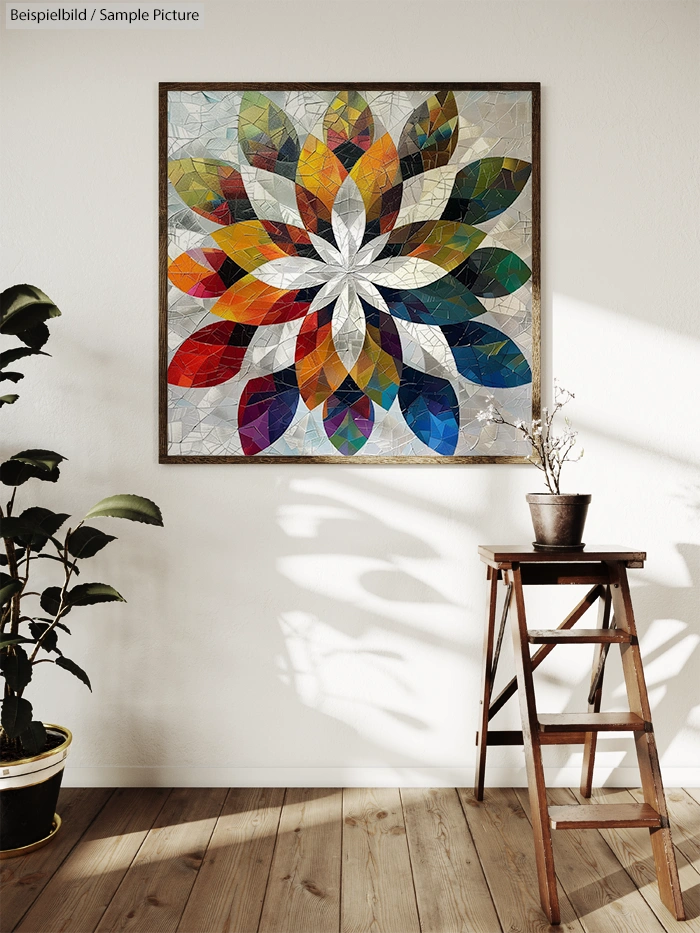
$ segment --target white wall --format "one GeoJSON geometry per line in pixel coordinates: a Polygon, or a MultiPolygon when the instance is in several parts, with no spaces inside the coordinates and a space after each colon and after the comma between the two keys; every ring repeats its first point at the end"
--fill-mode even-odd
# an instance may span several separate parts
{"type": "MultiPolygon", "coordinates": [[[[556,375],[578,395],[571,412],[586,447],[585,459],[570,470],[569,490],[593,493],[587,539],[649,549],[647,568],[632,573],[659,739],[669,783],[700,782],[700,599],[700,449],[696,382],[699,360],[698,274],[699,18],[698,2],[274,2],[207,2],[203,32],[2,32],[3,283],[31,281],[49,292],[65,313],[52,327],[51,358],[30,361],[20,403],[2,412],[2,455],[30,446],[52,447],[68,457],[59,485],[26,492],[58,510],[79,512],[111,491],[153,496],[164,509],[165,530],[115,523],[120,538],[84,574],[117,585],[129,603],[76,612],[69,653],[93,678],[94,696],[68,674],[44,664],[31,693],[39,716],[68,725],[76,735],[67,782],[103,784],[469,783],[472,777],[484,595],[478,543],[531,540],[524,495],[540,485],[530,466],[378,467],[309,465],[158,465],[156,452],[157,258],[157,81],[316,81],[540,81],[543,87],[544,379],[556,375]]],[[[553,710],[585,708],[587,649],[560,649],[543,669],[541,700],[553,710]]],[[[604,740],[598,779],[635,783],[631,742],[604,740]]],[[[493,750],[491,783],[523,782],[521,751],[493,750]]],[[[550,781],[575,782],[580,753],[550,749],[550,781]]],[[[537,624],[555,623],[577,596],[571,589],[537,605],[537,624]]],[[[605,702],[621,703],[619,667],[612,666],[605,702]]]]}

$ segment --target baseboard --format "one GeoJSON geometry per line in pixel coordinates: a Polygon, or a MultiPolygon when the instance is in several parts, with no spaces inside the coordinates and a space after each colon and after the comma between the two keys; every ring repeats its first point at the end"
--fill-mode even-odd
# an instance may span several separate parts
{"type": "MultiPolygon", "coordinates": [[[[118,766],[84,767],[67,765],[63,785],[67,787],[127,787],[142,786],[175,787],[309,787],[449,786],[472,787],[474,780],[474,768],[285,768],[268,768],[145,766],[124,767],[118,766]]],[[[637,768],[601,768],[596,769],[594,782],[597,786],[634,787],[641,784],[637,768]]],[[[487,768],[487,786],[520,787],[527,785],[525,768],[487,768]]],[[[700,787],[700,767],[669,767],[662,769],[666,787],[700,787]]],[[[554,787],[577,787],[580,780],[580,767],[545,768],[547,785],[554,787]]]]}

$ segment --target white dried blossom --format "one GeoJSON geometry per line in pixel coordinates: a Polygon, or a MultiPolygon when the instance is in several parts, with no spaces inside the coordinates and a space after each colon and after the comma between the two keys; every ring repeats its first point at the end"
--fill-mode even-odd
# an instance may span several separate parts
{"type": "Polygon", "coordinates": [[[554,384],[554,404],[551,409],[546,406],[542,408],[542,418],[533,419],[529,425],[520,419],[511,422],[505,419],[503,413],[494,406],[492,396],[488,395],[489,405],[487,409],[479,412],[476,417],[478,421],[487,424],[507,425],[521,431],[532,445],[532,451],[527,459],[544,472],[546,484],[551,493],[559,494],[561,469],[564,463],[579,460],[583,455],[583,448],[576,456],[572,455],[578,433],[572,429],[569,419],[565,418],[566,429],[558,434],[554,433],[553,425],[554,419],[563,406],[575,397],[573,393],[561,386],[555,377],[554,384]]]}

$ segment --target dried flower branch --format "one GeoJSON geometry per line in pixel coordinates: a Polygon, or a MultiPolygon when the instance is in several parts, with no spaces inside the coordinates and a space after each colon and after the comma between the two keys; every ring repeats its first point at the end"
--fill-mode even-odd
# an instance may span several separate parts
{"type": "Polygon", "coordinates": [[[533,420],[529,425],[520,419],[512,423],[506,419],[501,411],[492,404],[486,409],[478,413],[477,420],[485,424],[508,425],[521,432],[529,441],[532,446],[532,452],[528,459],[537,467],[544,472],[546,485],[552,494],[560,494],[560,477],[564,462],[577,462],[584,454],[583,448],[577,455],[573,455],[577,434],[572,428],[569,419],[565,417],[565,430],[559,434],[554,432],[553,423],[555,418],[564,406],[574,398],[574,394],[558,384],[555,378],[554,394],[555,392],[554,406],[550,411],[546,406],[542,410],[542,418],[533,420]]]}

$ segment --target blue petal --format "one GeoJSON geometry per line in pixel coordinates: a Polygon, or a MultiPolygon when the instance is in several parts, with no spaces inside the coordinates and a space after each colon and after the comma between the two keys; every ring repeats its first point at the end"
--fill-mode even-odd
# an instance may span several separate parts
{"type": "Polygon", "coordinates": [[[392,315],[403,320],[432,325],[446,325],[464,322],[474,317],[485,313],[486,309],[468,288],[451,275],[446,275],[430,285],[408,291],[379,287],[380,292],[384,298],[392,315]]]}
{"type": "Polygon", "coordinates": [[[472,382],[492,388],[521,386],[530,383],[532,379],[531,368],[517,344],[497,329],[484,324],[470,323],[444,326],[442,330],[452,350],[456,365],[460,373],[472,382]]]}
{"type": "Polygon", "coordinates": [[[401,384],[398,392],[399,403],[407,424],[420,440],[438,453],[448,456],[454,454],[459,434],[459,409],[456,395],[449,381],[420,372],[404,365],[401,384]]]}

